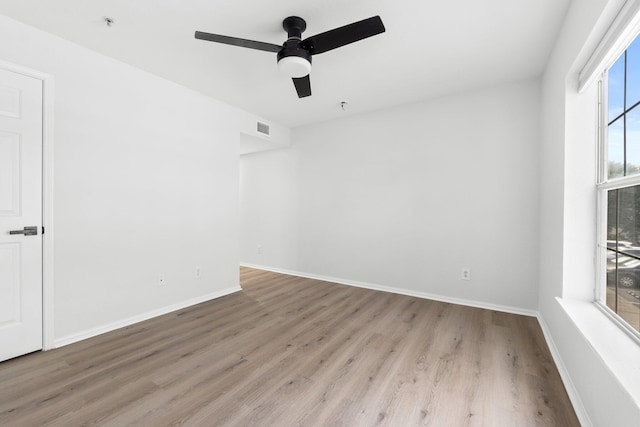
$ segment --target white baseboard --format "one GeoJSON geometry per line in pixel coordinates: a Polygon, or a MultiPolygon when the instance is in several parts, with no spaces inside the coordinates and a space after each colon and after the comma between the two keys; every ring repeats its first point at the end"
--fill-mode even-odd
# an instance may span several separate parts
{"type": "Polygon", "coordinates": [[[582,427],[593,427],[589,417],[577,390],[574,385],[568,372],[561,356],[554,342],[550,331],[541,313],[539,313],[537,317],[539,323],[555,364],[557,368],[570,400],[582,427]]]}
{"type": "Polygon", "coordinates": [[[105,333],[159,316],[191,306],[237,292],[242,290],[239,286],[234,286],[223,290],[211,293],[154,310],[124,319],[94,328],[69,335],[59,338],[54,341],[54,348],[61,347],[67,345],[105,333]]]}
{"type": "Polygon", "coordinates": [[[503,312],[534,317],[538,316],[538,311],[477,301],[445,296],[417,291],[378,285],[369,283],[307,273],[258,265],[245,263],[240,263],[241,266],[269,271],[284,274],[325,281],[345,285],[379,291],[387,292],[420,298],[461,305],[503,312]]]}

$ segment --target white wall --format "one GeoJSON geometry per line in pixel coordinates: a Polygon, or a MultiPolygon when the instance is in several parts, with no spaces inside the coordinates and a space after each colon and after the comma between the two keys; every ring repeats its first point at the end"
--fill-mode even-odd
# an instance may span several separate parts
{"type": "Polygon", "coordinates": [[[54,82],[54,127],[55,337],[58,342],[67,342],[153,312],[238,288],[238,148],[240,111],[177,85],[55,37],[0,16],[0,59],[52,75],[54,82]],[[165,275],[166,286],[158,286],[158,275],[165,275]],[[195,279],[195,266],[201,267],[202,277],[195,279]]]}
{"type": "Polygon", "coordinates": [[[537,309],[538,257],[538,195],[539,85],[537,81],[526,81],[300,128],[292,130],[292,148],[243,156],[241,161],[242,229],[241,262],[422,294],[426,294],[521,310],[537,309]],[[471,268],[472,281],[460,281],[461,268],[471,268]],[[257,254],[257,245],[262,245],[263,254],[257,254]]]}
{"type": "Polygon", "coordinates": [[[544,75],[542,87],[541,195],[540,236],[540,309],[542,322],[546,327],[547,336],[555,350],[565,383],[584,424],[598,426],[636,426],[640,417],[640,348],[592,304],[595,279],[595,212],[596,94],[594,86],[581,94],[577,93],[577,74],[623,2],[619,0],[587,2],[572,2],[562,30],[544,75]]]}
{"type": "Polygon", "coordinates": [[[296,152],[290,148],[242,155],[240,162],[240,261],[267,266],[292,269],[297,266],[298,248],[297,235],[299,210],[297,204],[298,189],[300,184],[297,180],[297,165],[296,152]]]}

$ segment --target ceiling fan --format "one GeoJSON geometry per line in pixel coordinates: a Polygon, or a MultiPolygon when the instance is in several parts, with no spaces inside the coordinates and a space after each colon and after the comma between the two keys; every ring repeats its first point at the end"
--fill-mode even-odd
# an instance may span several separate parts
{"type": "Polygon", "coordinates": [[[291,16],[284,19],[282,26],[289,36],[282,46],[274,44],[221,35],[195,31],[195,38],[220,43],[277,53],[278,68],[292,78],[299,98],[307,97],[311,95],[310,75],[312,55],[320,54],[346,45],[384,32],[385,28],[380,17],[376,16],[315,35],[302,40],[302,34],[306,28],[305,20],[296,16],[291,16]]]}

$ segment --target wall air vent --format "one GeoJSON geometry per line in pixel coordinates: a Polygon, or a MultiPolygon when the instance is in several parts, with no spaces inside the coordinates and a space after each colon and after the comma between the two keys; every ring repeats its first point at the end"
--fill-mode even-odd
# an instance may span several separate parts
{"type": "Polygon", "coordinates": [[[270,129],[269,125],[258,121],[257,124],[257,132],[266,136],[269,136],[270,134],[270,129]]]}

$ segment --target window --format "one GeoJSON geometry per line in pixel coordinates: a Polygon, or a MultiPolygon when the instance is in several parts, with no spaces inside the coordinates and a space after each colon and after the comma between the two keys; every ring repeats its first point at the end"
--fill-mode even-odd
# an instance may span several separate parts
{"type": "Polygon", "coordinates": [[[608,123],[607,128],[608,178],[627,176],[640,173],[640,40],[636,39],[608,71],[607,86],[608,101],[607,110],[608,123]]]}
{"type": "Polygon", "coordinates": [[[601,103],[601,121],[607,126],[601,134],[603,143],[598,187],[600,235],[601,271],[600,277],[605,286],[599,286],[596,297],[620,321],[640,339],[640,38],[636,38],[624,52],[604,74],[602,89],[606,101],[601,103]]]}

